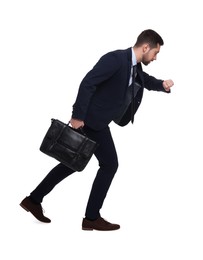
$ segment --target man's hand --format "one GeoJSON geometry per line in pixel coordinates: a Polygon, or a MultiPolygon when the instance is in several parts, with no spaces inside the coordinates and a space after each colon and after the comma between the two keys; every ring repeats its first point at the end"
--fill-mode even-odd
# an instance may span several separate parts
{"type": "Polygon", "coordinates": [[[75,129],[82,128],[84,125],[84,121],[76,119],[73,119],[73,117],[70,121],[71,126],[75,129]]]}
{"type": "Polygon", "coordinates": [[[170,89],[174,84],[175,83],[171,80],[167,80],[163,81],[163,86],[164,88],[167,92],[171,90],[170,89]]]}

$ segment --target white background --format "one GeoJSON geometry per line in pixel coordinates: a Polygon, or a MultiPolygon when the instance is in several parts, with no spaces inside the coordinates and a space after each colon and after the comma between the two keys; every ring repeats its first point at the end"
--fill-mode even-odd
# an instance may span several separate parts
{"type": "Polygon", "coordinates": [[[0,98],[1,128],[1,178],[0,187],[1,209],[0,217],[1,259],[73,259],[118,259],[159,260],[203,259],[203,211],[202,206],[203,194],[202,135],[203,131],[202,120],[202,73],[203,47],[201,1],[152,1],[110,0],[96,1],[91,0],[59,1],[31,0],[20,1],[0,0],[0,82],[1,94],[0,98]],[[62,182],[44,199],[43,206],[46,210],[45,215],[53,219],[51,224],[38,223],[31,214],[24,211],[19,204],[58,162],[39,152],[39,147],[52,117],[68,123],[80,81],[103,54],[109,51],[128,48],[134,44],[139,33],[148,28],[156,30],[163,38],[165,43],[156,61],[142,69],[160,79],[173,79],[175,84],[170,95],[162,93],[145,91],[143,102],[135,118],[135,123],[124,128],[110,124],[119,156],[120,166],[104,204],[101,214],[105,219],[121,224],[121,230],[113,232],[86,232],[81,230],[81,224],[90,190],[97,168],[97,162],[94,157],[84,172],[75,174],[62,182]]]}

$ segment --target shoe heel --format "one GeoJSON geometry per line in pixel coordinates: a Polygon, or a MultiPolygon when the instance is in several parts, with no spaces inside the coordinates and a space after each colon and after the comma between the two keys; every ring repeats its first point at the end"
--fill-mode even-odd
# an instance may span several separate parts
{"type": "Polygon", "coordinates": [[[90,228],[82,227],[82,230],[87,231],[93,231],[93,228],[90,228]]]}
{"type": "Polygon", "coordinates": [[[21,203],[20,202],[20,206],[25,210],[28,212],[30,211],[21,203]]]}

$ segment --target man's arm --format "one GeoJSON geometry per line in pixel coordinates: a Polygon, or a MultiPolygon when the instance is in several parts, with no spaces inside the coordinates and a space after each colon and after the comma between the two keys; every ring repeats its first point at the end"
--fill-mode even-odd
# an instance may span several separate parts
{"type": "Polygon", "coordinates": [[[155,77],[151,76],[144,72],[143,73],[145,88],[149,90],[161,91],[165,92],[170,93],[170,89],[174,84],[172,80],[164,80],[156,79],[155,77]]]}
{"type": "Polygon", "coordinates": [[[120,66],[120,63],[116,56],[113,52],[109,53],[108,53],[101,57],[101,58],[93,68],[93,69],[89,72],[87,74],[82,81],[80,85],[77,97],[75,102],[73,106],[72,118],[71,122],[76,126],[84,124],[84,122],[88,108],[90,102],[92,97],[97,90],[97,88],[99,88],[101,83],[102,83],[111,77],[115,73],[116,73],[120,66]],[[73,120],[77,120],[77,122],[75,121],[73,120]]]}

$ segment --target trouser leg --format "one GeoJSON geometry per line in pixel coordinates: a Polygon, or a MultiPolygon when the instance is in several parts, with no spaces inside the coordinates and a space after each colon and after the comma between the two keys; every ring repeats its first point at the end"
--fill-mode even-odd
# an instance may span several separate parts
{"type": "Polygon", "coordinates": [[[118,162],[116,150],[114,144],[109,127],[108,127],[101,131],[94,131],[86,127],[85,130],[88,136],[95,140],[99,145],[95,153],[95,155],[98,160],[100,167],[93,183],[89,198],[87,205],[85,216],[90,219],[97,219],[100,215],[100,210],[102,206],[114,176],[117,170],[118,166],[118,162]]]}
{"type": "Polygon", "coordinates": [[[75,171],[71,169],[60,163],[49,172],[48,174],[36,188],[32,191],[30,195],[31,199],[37,203],[41,203],[44,197],[45,196],[60,182],[65,178],[70,175],[75,171]]]}

